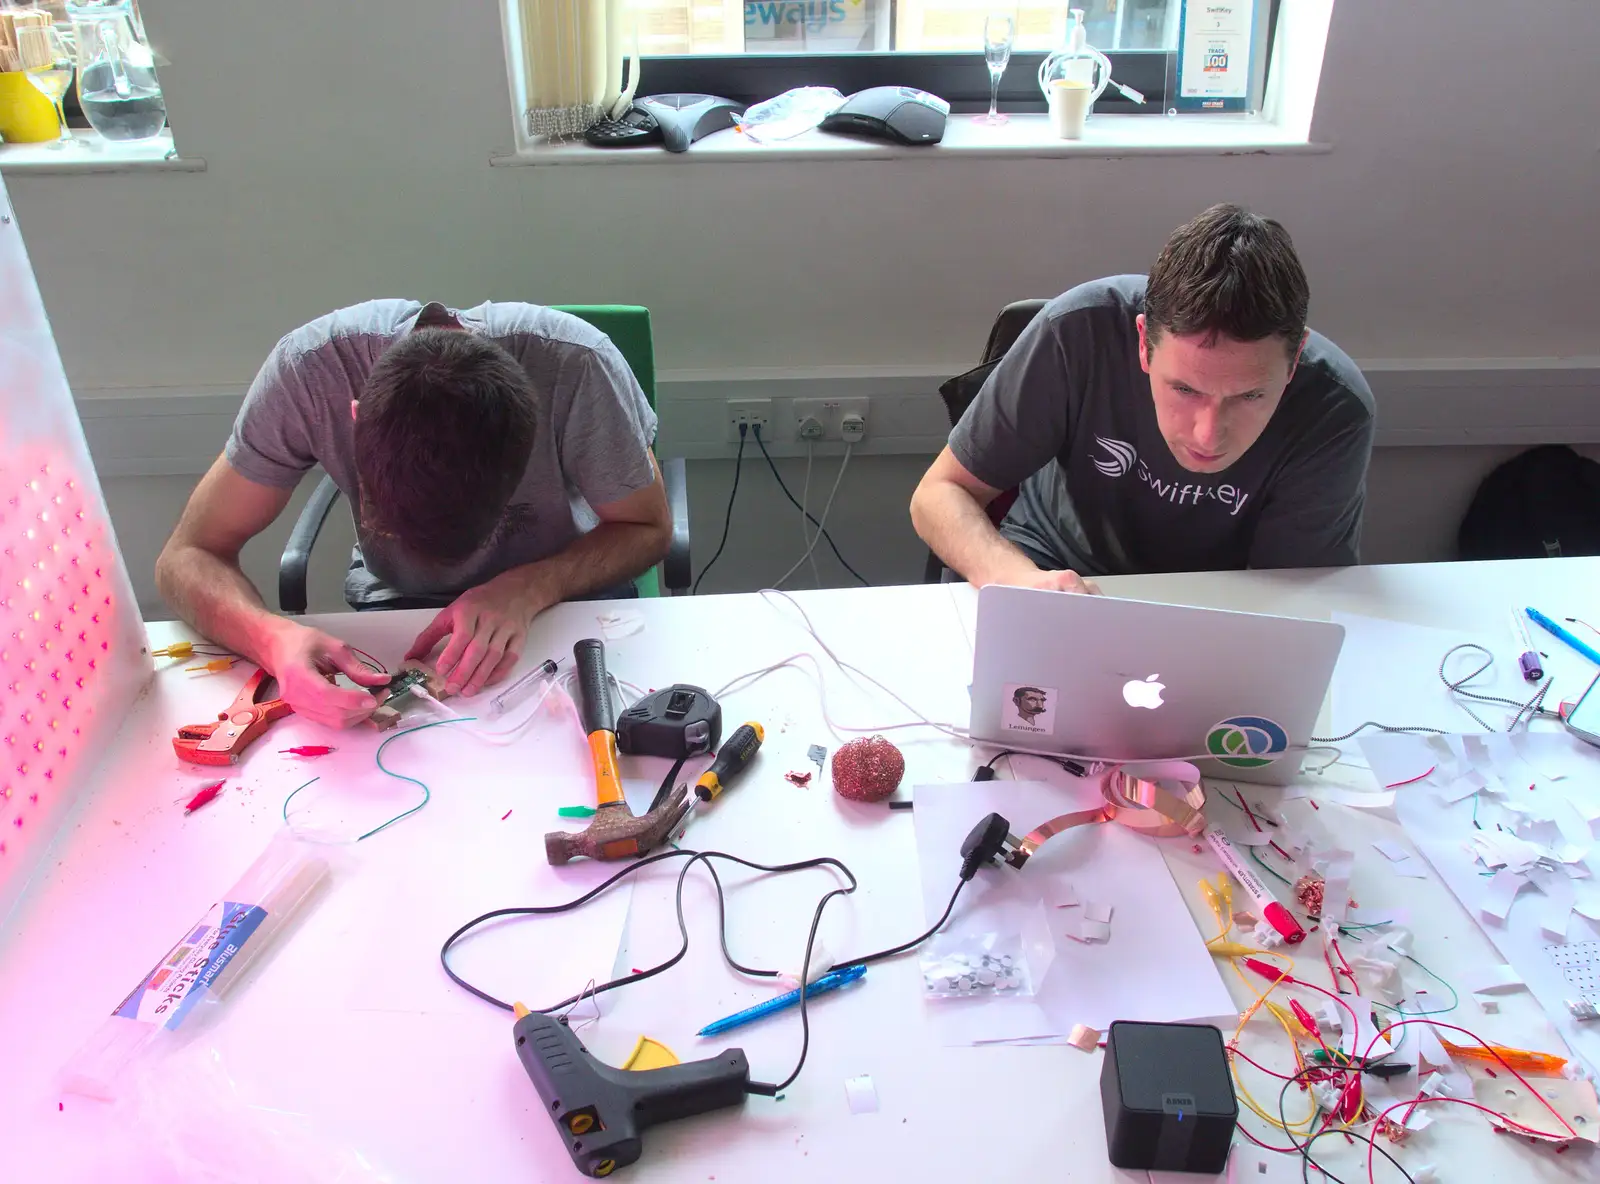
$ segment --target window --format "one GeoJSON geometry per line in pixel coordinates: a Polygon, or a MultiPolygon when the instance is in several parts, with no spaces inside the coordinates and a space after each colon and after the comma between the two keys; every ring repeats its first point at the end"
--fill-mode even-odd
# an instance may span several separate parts
{"type": "MultiPolygon", "coordinates": [[[[704,91],[751,103],[803,84],[832,85],[845,93],[890,83],[917,86],[947,98],[956,110],[980,110],[988,100],[988,76],[978,52],[985,16],[997,6],[987,0],[633,0],[638,13],[643,87],[645,92],[704,91]]],[[[1178,45],[1181,0],[1080,0],[1071,7],[1083,7],[1089,43],[1111,57],[1116,77],[1151,98],[1144,110],[1161,111],[1169,62],[1178,45]]],[[[1016,50],[1002,82],[1001,99],[1011,109],[1044,109],[1035,76],[1044,55],[1063,45],[1069,4],[1019,0],[1016,50]]],[[[1139,107],[1108,89],[1096,110],[1133,111],[1139,107]]]]}

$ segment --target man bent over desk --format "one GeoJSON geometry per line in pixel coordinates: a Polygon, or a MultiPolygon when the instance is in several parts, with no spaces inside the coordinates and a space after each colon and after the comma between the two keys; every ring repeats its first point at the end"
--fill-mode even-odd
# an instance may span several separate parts
{"type": "Polygon", "coordinates": [[[435,666],[452,693],[473,694],[504,676],[515,663],[532,619],[556,602],[616,587],[660,561],[671,543],[671,515],[651,447],[657,420],[629,367],[606,336],[571,314],[527,304],[486,303],[464,311],[381,299],[328,314],[282,339],[251,386],[224,452],[200,482],[157,562],[157,586],[179,615],[202,634],[268,669],[298,714],[333,727],[364,720],[377,703],[367,691],[336,688],[323,675],[337,671],[368,688],[388,680],[363,665],[343,642],[270,612],[239,566],[239,550],[283,511],[303,474],[320,463],[350,500],[359,538],[344,587],[354,608],[443,606],[406,655],[423,658],[448,637],[435,666]]]}

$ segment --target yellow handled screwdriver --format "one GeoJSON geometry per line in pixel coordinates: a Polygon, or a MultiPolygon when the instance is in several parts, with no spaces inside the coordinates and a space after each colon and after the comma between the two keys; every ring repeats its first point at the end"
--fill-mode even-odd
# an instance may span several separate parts
{"type": "Polygon", "coordinates": [[[742,772],[759,749],[764,739],[764,730],[761,724],[751,721],[741,725],[720,747],[711,766],[698,780],[695,786],[695,794],[702,802],[708,802],[720,794],[734,778],[742,772]]]}

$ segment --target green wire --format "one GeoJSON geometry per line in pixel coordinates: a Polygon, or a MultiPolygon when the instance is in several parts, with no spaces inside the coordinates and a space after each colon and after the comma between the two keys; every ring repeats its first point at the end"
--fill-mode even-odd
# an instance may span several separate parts
{"type": "Polygon", "coordinates": [[[321,778],[314,776],[313,778],[299,786],[291,792],[285,800],[283,806],[283,820],[287,825],[288,821],[288,816],[289,804],[296,795],[303,790],[321,778]]]}
{"type": "Polygon", "coordinates": [[[1411,1011],[1374,1001],[1374,1005],[1404,1016],[1414,1017],[1441,1014],[1456,1010],[1459,1006],[1459,995],[1451,984],[1411,955],[1402,955],[1413,962],[1451,994],[1452,1002],[1448,1007],[1436,1009],[1411,1011]]]}
{"type": "MultiPolygon", "coordinates": [[[[423,792],[423,799],[415,806],[391,818],[380,825],[358,836],[356,840],[358,842],[377,834],[388,827],[421,810],[431,799],[431,791],[426,783],[414,777],[395,772],[384,765],[382,757],[385,748],[402,737],[426,729],[450,724],[473,721],[476,717],[458,717],[450,719],[432,721],[395,733],[384,740],[377,749],[374,758],[379,770],[389,776],[417,785],[423,792]]],[[[283,821],[288,824],[289,804],[298,793],[321,778],[314,777],[291,792],[285,800],[283,806],[283,821]]]]}
{"type": "Polygon", "coordinates": [[[1250,847],[1248,850],[1253,860],[1268,873],[1281,882],[1287,884],[1292,882],[1261,859],[1255,847],[1250,847]]]}
{"type": "Polygon", "coordinates": [[[421,810],[431,799],[431,791],[426,783],[414,777],[392,771],[383,764],[382,756],[385,749],[396,740],[419,731],[450,724],[473,721],[476,717],[458,717],[450,719],[432,721],[396,733],[385,739],[376,751],[374,759],[379,769],[389,776],[417,785],[423,792],[423,799],[415,806],[397,815],[356,838],[358,842],[379,833],[388,827],[421,810]]]}

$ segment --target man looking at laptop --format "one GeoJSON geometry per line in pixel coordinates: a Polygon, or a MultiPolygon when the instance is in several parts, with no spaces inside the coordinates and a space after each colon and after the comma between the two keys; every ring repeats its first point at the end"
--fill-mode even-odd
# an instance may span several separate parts
{"type": "Polygon", "coordinates": [[[1173,233],[1148,276],[1117,276],[1080,285],[1047,304],[994,369],[912,497],[911,516],[919,534],[950,568],[977,586],[1000,584],[1070,591],[1096,591],[1088,576],[1147,572],[1336,566],[1356,563],[1374,419],[1374,399],[1357,365],[1332,342],[1307,328],[1308,281],[1285,228],[1234,205],[1216,205],[1173,233]],[[985,510],[1003,491],[1016,487],[1019,496],[997,529],[985,510]]]}

